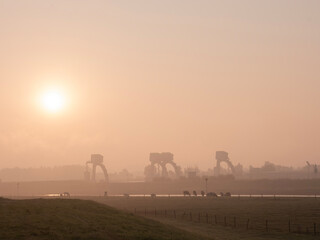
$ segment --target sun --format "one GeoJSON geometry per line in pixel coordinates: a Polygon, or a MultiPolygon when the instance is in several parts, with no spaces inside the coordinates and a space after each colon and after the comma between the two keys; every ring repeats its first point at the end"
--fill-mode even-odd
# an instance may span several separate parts
{"type": "Polygon", "coordinates": [[[47,90],[42,96],[41,103],[44,109],[49,112],[52,113],[58,112],[62,110],[65,104],[65,98],[62,92],[58,90],[52,89],[51,90],[47,90]]]}

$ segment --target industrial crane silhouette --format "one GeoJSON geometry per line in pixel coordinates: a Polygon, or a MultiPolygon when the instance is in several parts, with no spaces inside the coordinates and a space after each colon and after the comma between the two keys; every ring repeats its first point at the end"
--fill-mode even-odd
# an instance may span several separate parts
{"type": "Polygon", "coordinates": [[[220,175],[221,171],[221,164],[222,162],[226,163],[228,167],[231,171],[234,176],[235,172],[235,169],[233,165],[228,156],[228,153],[224,151],[216,151],[216,167],[214,169],[215,175],[220,175]]]}
{"type": "Polygon", "coordinates": [[[99,166],[102,170],[104,174],[105,180],[105,182],[108,182],[108,175],[107,170],[104,164],[103,163],[103,156],[99,154],[91,154],[91,160],[86,162],[86,167],[85,178],[94,182],[96,181],[96,167],[99,166]],[[91,177],[90,179],[90,174],[88,164],[92,164],[92,172],[91,177]]]}
{"type": "Polygon", "coordinates": [[[308,175],[309,177],[310,167],[313,167],[313,173],[316,174],[318,173],[318,169],[317,164],[313,164],[313,165],[308,162],[310,161],[306,161],[308,168],[308,175]]]}

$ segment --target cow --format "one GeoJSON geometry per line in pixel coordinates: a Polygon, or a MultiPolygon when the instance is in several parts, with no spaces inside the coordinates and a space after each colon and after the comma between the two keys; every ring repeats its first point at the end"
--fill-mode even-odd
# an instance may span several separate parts
{"type": "Polygon", "coordinates": [[[70,193],[68,192],[63,192],[65,193],[61,193],[60,196],[63,197],[70,197],[70,193]]]}
{"type": "Polygon", "coordinates": [[[226,197],[231,197],[231,193],[229,192],[227,192],[223,195],[226,197]]]}
{"type": "Polygon", "coordinates": [[[183,190],[183,195],[186,196],[188,195],[189,197],[191,195],[189,191],[185,190],[184,192],[183,190]]]}
{"type": "Polygon", "coordinates": [[[208,197],[218,197],[218,195],[217,194],[213,192],[210,192],[205,195],[208,197]]]}

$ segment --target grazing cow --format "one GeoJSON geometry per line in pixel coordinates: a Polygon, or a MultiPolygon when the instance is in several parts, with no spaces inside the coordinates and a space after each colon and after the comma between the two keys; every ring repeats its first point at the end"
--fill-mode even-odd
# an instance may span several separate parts
{"type": "Polygon", "coordinates": [[[151,198],[155,198],[156,196],[156,194],[152,193],[151,196],[151,198]]]}
{"type": "Polygon", "coordinates": [[[201,194],[203,198],[205,195],[205,193],[202,189],[201,194]]]}
{"type": "Polygon", "coordinates": [[[191,195],[189,191],[185,190],[184,192],[183,190],[183,195],[186,196],[188,195],[189,197],[191,195]]]}
{"type": "Polygon", "coordinates": [[[70,193],[68,192],[63,192],[65,193],[61,193],[60,196],[63,197],[70,197],[70,193]]]}
{"type": "Polygon", "coordinates": [[[213,192],[210,192],[205,195],[208,197],[218,197],[218,195],[217,194],[213,192]]]}
{"type": "Polygon", "coordinates": [[[229,197],[231,197],[231,193],[230,192],[226,192],[224,195],[224,196],[229,197]]]}
{"type": "Polygon", "coordinates": [[[197,197],[197,193],[194,189],[193,194],[193,195],[197,197]]]}

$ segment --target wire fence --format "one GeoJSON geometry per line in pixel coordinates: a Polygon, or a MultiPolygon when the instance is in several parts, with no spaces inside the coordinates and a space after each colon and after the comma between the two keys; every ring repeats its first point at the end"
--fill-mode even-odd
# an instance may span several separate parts
{"type": "Polygon", "coordinates": [[[237,229],[241,229],[249,231],[252,230],[256,230],[266,232],[271,232],[303,234],[318,236],[320,235],[320,226],[315,222],[306,220],[302,222],[294,219],[289,219],[285,221],[274,218],[275,219],[265,219],[253,217],[248,217],[248,218],[236,216],[224,215],[220,215],[207,212],[198,212],[185,210],[167,209],[163,209],[159,210],[155,209],[137,209],[133,209],[133,213],[138,215],[147,217],[164,218],[170,218],[179,221],[187,221],[204,224],[211,225],[222,226],[237,229]]]}

